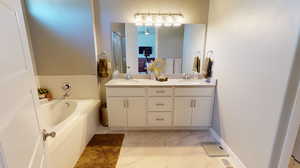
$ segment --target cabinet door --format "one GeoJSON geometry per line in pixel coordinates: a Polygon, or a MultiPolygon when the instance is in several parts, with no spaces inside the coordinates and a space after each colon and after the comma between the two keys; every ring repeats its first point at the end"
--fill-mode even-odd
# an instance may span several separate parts
{"type": "Polygon", "coordinates": [[[195,98],[192,98],[195,100],[194,107],[192,114],[192,126],[209,126],[211,125],[212,115],[212,107],[213,99],[210,97],[199,97],[195,98]]]}
{"type": "Polygon", "coordinates": [[[175,104],[174,113],[174,126],[190,126],[191,124],[192,107],[193,103],[192,98],[186,97],[176,97],[175,99],[174,106],[175,104]]]}
{"type": "Polygon", "coordinates": [[[146,99],[143,97],[131,97],[127,99],[128,101],[127,105],[128,121],[128,127],[142,127],[146,125],[146,99]]]}
{"type": "Polygon", "coordinates": [[[126,99],[122,98],[110,98],[112,97],[108,98],[107,107],[108,105],[108,111],[109,127],[127,127],[127,110],[125,104],[126,106],[126,99]]]}

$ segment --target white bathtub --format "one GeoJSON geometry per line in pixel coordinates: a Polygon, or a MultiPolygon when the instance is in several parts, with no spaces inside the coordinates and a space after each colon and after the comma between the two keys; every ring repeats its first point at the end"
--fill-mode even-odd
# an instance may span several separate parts
{"type": "Polygon", "coordinates": [[[99,125],[99,117],[98,113],[100,104],[99,100],[55,100],[41,105],[40,118],[41,126],[49,132],[54,131],[56,132],[56,137],[54,138],[49,137],[46,142],[47,168],[72,168],[76,163],[82,152],[89,141],[95,133],[97,128],[99,125]]]}

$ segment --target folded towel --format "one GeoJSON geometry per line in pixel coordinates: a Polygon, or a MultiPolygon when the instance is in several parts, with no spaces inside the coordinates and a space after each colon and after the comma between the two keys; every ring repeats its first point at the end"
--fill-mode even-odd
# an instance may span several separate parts
{"type": "Polygon", "coordinates": [[[104,78],[105,78],[109,77],[111,73],[110,74],[111,68],[111,64],[109,60],[105,58],[100,58],[98,62],[98,73],[99,77],[104,78]]]}
{"type": "Polygon", "coordinates": [[[199,56],[195,56],[197,57],[194,57],[193,67],[192,71],[195,72],[196,72],[200,73],[201,67],[201,61],[199,56]]]}
{"type": "Polygon", "coordinates": [[[198,65],[197,57],[194,57],[193,66],[192,70],[193,72],[197,72],[197,66],[198,68],[197,63],[198,65]]]}
{"type": "Polygon", "coordinates": [[[197,58],[197,72],[200,73],[201,69],[201,61],[199,55],[197,58]]]}
{"type": "Polygon", "coordinates": [[[209,63],[208,64],[207,71],[206,78],[208,78],[212,77],[212,69],[213,63],[212,59],[209,58],[209,63]]]}
{"type": "Polygon", "coordinates": [[[212,76],[212,72],[213,60],[211,58],[207,57],[206,57],[204,62],[202,72],[203,70],[203,76],[206,78],[210,78],[212,76]]]}
{"type": "Polygon", "coordinates": [[[203,66],[202,69],[203,76],[206,77],[208,68],[208,66],[210,58],[208,57],[207,56],[204,60],[203,66]]]}

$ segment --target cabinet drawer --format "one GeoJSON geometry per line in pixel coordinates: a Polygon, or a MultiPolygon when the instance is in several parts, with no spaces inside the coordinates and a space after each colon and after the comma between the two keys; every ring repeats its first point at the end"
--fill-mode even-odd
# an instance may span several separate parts
{"type": "Polygon", "coordinates": [[[146,95],[145,93],[145,91],[146,93],[145,88],[136,88],[120,87],[115,87],[111,88],[107,88],[107,96],[112,97],[120,97],[124,96],[135,97],[141,97],[146,95]]]}
{"type": "Polygon", "coordinates": [[[172,88],[171,88],[155,87],[154,88],[150,88],[148,89],[149,91],[149,96],[171,96],[173,95],[172,88]]]}
{"type": "Polygon", "coordinates": [[[169,112],[151,112],[149,113],[148,114],[148,125],[153,126],[171,126],[171,113],[169,112]]]}
{"type": "Polygon", "coordinates": [[[151,111],[172,111],[173,102],[172,104],[172,98],[160,97],[153,97],[148,100],[148,110],[151,111]]]}
{"type": "Polygon", "coordinates": [[[197,88],[186,88],[182,87],[184,88],[175,88],[175,96],[213,96],[214,94],[214,87],[207,87],[199,88],[201,87],[197,88]]]}

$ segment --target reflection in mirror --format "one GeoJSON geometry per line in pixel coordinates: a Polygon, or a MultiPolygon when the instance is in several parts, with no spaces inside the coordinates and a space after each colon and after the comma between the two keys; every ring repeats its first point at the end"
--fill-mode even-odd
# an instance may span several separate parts
{"type": "Polygon", "coordinates": [[[202,24],[187,24],[176,27],[163,27],[141,26],[136,26],[130,23],[112,23],[112,58],[114,62],[115,69],[122,73],[141,74],[148,74],[149,72],[147,69],[148,64],[155,60],[157,58],[162,58],[165,63],[165,68],[164,73],[169,74],[200,72],[201,61],[203,60],[206,25],[202,24]]]}

